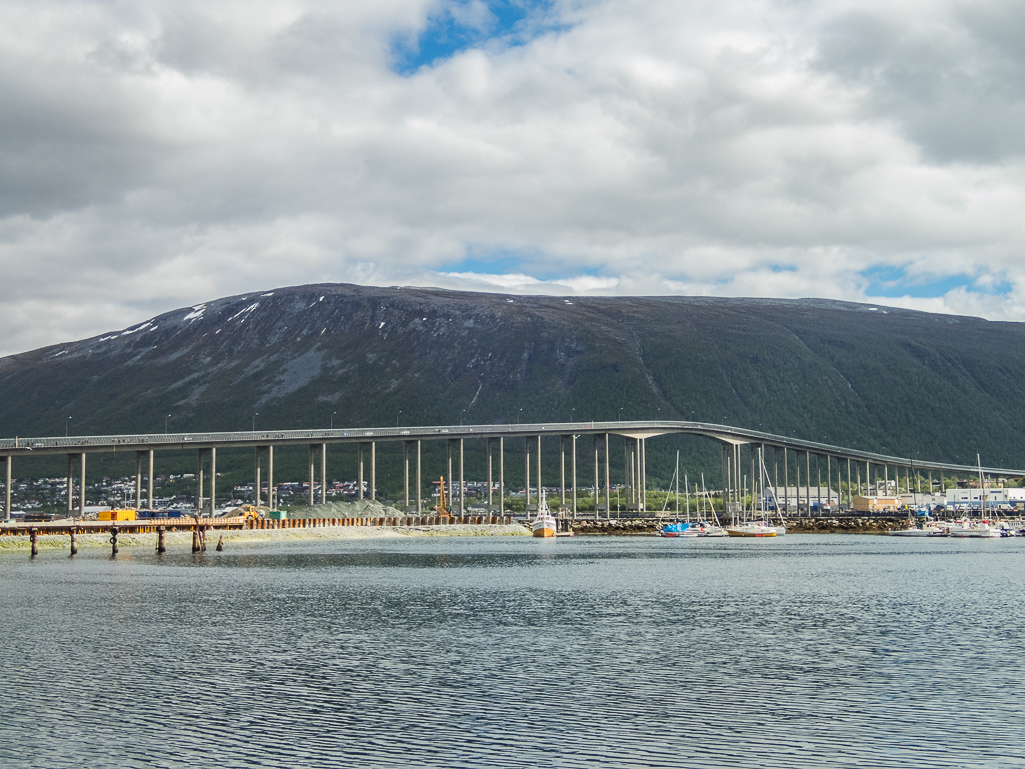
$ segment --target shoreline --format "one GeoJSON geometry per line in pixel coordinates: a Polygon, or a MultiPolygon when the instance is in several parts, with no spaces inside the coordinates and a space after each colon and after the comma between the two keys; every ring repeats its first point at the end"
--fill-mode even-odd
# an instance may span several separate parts
{"type": "MultiPolygon", "coordinates": [[[[452,524],[437,526],[331,526],[311,528],[281,529],[212,529],[207,531],[207,550],[214,550],[219,539],[223,537],[224,545],[293,541],[341,540],[487,536],[530,536],[530,531],[521,524],[452,524]]],[[[157,538],[156,533],[136,534],[123,533],[118,536],[118,547],[133,549],[144,547],[155,549],[157,538]]],[[[110,533],[80,533],[75,536],[78,549],[110,549],[110,533]]],[[[67,550],[71,547],[69,534],[40,534],[36,537],[39,550],[67,550]]],[[[193,532],[188,531],[165,532],[165,543],[168,550],[191,549],[193,532]]],[[[0,537],[0,552],[28,552],[32,546],[28,536],[0,537]]]]}

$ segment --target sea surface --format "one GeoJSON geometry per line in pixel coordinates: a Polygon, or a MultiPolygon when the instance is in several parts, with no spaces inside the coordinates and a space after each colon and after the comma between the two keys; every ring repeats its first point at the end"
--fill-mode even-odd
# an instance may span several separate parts
{"type": "Polygon", "coordinates": [[[542,541],[525,538],[431,538],[265,543],[197,554],[123,549],[114,561],[105,551],[45,551],[32,562],[25,553],[0,554],[0,767],[852,767],[1025,767],[1025,540],[912,540],[870,536],[792,535],[774,540],[665,540],[652,537],[587,537],[542,541]]]}

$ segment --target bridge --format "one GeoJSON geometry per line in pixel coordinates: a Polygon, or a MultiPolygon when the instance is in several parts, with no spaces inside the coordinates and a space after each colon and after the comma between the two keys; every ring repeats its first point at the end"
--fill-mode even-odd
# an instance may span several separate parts
{"type": "Polygon", "coordinates": [[[587,475],[591,481],[592,459],[596,514],[611,511],[610,436],[624,438],[625,502],[627,511],[645,512],[646,474],[646,440],[665,435],[680,434],[706,437],[722,446],[722,495],[725,505],[737,505],[746,493],[744,477],[748,463],[753,486],[777,488],[780,468],[789,495],[790,464],[793,457],[797,502],[801,504],[802,453],[805,501],[810,510],[812,496],[811,459],[814,455],[820,478],[816,488],[821,490],[821,459],[826,459],[826,488],[832,488],[834,469],[839,490],[845,468],[849,504],[854,492],[869,486],[873,468],[889,487],[889,472],[893,468],[895,480],[903,470],[910,489],[911,474],[932,473],[976,476],[980,472],[993,478],[1025,476],[1025,470],[949,463],[886,455],[726,425],[687,421],[656,420],[413,427],[141,434],[0,439],[0,458],[4,462],[5,520],[10,520],[12,467],[19,457],[62,454],[67,456],[67,513],[74,512],[73,479],[77,464],[79,483],[78,511],[84,510],[87,454],[134,451],[136,462],[135,483],[136,507],[142,508],[144,465],[148,470],[147,501],[152,509],[155,454],[160,451],[190,449],[196,451],[199,507],[208,504],[211,516],[216,506],[217,449],[253,448],[255,452],[255,503],[262,504],[262,466],[267,465],[268,504],[274,505],[274,447],[306,445],[309,451],[309,505],[314,505],[317,464],[321,480],[319,502],[326,503],[327,447],[331,444],[357,444],[357,495],[376,499],[376,444],[400,441],[403,445],[405,510],[423,513],[421,445],[425,441],[447,442],[448,480],[454,483],[458,471],[458,512],[462,516],[465,506],[464,456],[467,441],[484,442],[487,454],[489,511],[504,511],[506,439],[524,439],[526,505],[531,510],[531,485],[541,490],[542,439],[558,439],[560,455],[562,500],[574,518],[577,512],[578,440],[591,438],[587,475]],[[208,497],[204,495],[205,469],[209,467],[208,497]],[[493,495],[496,458],[498,501],[493,495]],[[570,457],[569,480],[567,487],[567,449],[570,457]]]}

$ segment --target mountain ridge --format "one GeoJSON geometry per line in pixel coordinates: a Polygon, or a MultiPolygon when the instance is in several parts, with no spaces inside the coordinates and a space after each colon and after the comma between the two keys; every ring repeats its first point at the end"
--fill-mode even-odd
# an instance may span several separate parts
{"type": "Polygon", "coordinates": [[[311,284],[236,295],[173,310],[119,331],[0,358],[0,435],[63,434],[70,415],[75,431],[84,434],[194,430],[283,429],[346,425],[522,422],[661,417],[720,422],[889,453],[965,463],[981,451],[990,463],[1025,464],[1025,325],[832,300],[689,297],[562,297],[485,294],[416,287],[381,288],[339,284],[311,284]]]}

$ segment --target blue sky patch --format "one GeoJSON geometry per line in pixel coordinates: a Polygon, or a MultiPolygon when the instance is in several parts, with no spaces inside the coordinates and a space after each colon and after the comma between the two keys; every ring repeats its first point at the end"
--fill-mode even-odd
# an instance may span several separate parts
{"type": "Polygon", "coordinates": [[[600,274],[599,268],[582,265],[574,265],[571,270],[564,264],[552,259],[550,255],[539,252],[516,252],[503,250],[475,252],[472,248],[467,256],[458,262],[442,266],[439,270],[450,273],[471,273],[491,275],[523,274],[542,281],[549,281],[584,275],[595,276],[600,274]]]}
{"type": "Polygon", "coordinates": [[[551,0],[444,0],[439,9],[428,18],[427,25],[416,40],[398,39],[393,42],[394,71],[407,77],[421,68],[449,58],[462,51],[482,45],[491,40],[501,39],[509,45],[522,45],[542,33],[556,28],[544,21],[552,5],[551,0]]]}
{"type": "Polygon", "coordinates": [[[865,291],[866,297],[891,298],[901,297],[934,298],[942,296],[957,288],[963,288],[971,293],[994,294],[1008,294],[1012,289],[1011,284],[1003,279],[990,282],[980,282],[978,278],[962,273],[937,278],[929,275],[913,276],[908,274],[906,268],[879,265],[861,271],[861,275],[869,281],[865,291]]]}

